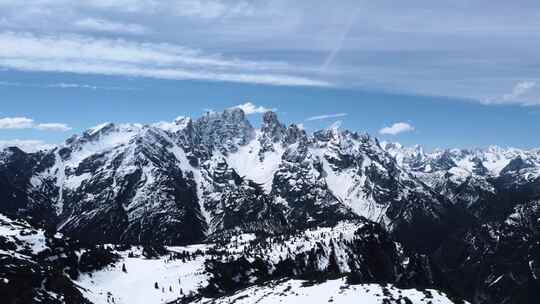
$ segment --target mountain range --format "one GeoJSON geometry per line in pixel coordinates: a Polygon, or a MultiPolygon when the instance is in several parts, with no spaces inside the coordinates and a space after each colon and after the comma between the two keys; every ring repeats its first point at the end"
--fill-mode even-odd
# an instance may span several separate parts
{"type": "Polygon", "coordinates": [[[260,128],[254,128],[241,109],[228,109],[222,112],[209,112],[199,118],[179,117],[173,122],[148,125],[105,123],[73,136],[53,149],[31,153],[12,147],[0,151],[0,226],[7,231],[19,231],[0,236],[0,294],[5,293],[9,303],[28,303],[29,299],[49,303],[111,303],[135,303],[120,291],[107,291],[102,298],[93,288],[113,277],[116,281],[130,278],[136,267],[158,261],[170,266],[197,268],[197,286],[173,293],[173,282],[162,288],[157,279],[141,303],[228,303],[252,296],[262,303],[274,303],[271,289],[282,288],[278,298],[286,302],[301,294],[302,288],[312,288],[314,293],[345,283],[347,292],[334,294],[335,303],[347,303],[374,293],[373,303],[422,303],[420,295],[436,303],[535,303],[540,296],[540,151],[493,147],[485,149],[447,149],[426,153],[420,146],[404,147],[396,143],[381,142],[370,135],[332,127],[309,134],[297,124],[283,125],[274,112],[264,112],[260,128]],[[35,244],[22,237],[27,233],[41,236],[42,251],[25,251],[23,243],[35,244]],[[49,260],[59,252],[76,259],[60,258],[54,263],[49,260]],[[110,271],[121,264],[129,264],[126,271],[110,271]],[[43,273],[42,269],[55,269],[55,275],[43,273]],[[88,261],[80,261],[84,252],[88,261]]]}

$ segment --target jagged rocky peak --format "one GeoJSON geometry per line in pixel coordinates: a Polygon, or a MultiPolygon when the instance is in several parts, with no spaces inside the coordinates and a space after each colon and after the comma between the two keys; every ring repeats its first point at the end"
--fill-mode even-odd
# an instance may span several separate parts
{"type": "Polygon", "coordinates": [[[442,151],[437,151],[435,152],[435,156],[430,164],[431,166],[431,170],[437,171],[440,170],[448,170],[452,168],[457,166],[457,165],[454,160],[454,155],[448,150],[440,150],[442,151]]]}
{"type": "Polygon", "coordinates": [[[426,155],[424,148],[420,145],[415,145],[410,147],[406,147],[396,142],[389,142],[383,141],[380,146],[389,153],[399,161],[401,160],[418,159],[424,159],[426,155]]]}
{"type": "Polygon", "coordinates": [[[316,143],[323,144],[324,144],[331,140],[333,133],[331,130],[327,129],[322,129],[324,130],[319,130],[314,132],[313,135],[313,137],[316,143]]]}
{"type": "Polygon", "coordinates": [[[178,116],[174,121],[174,123],[178,126],[183,129],[188,128],[193,122],[192,118],[190,117],[182,116],[178,116]]]}
{"type": "Polygon", "coordinates": [[[161,121],[153,124],[151,125],[153,126],[169,132],[174,133],[180,133],[180,132],[188,130],[188,133],[193,127],[193,120],[191,117],[183,116],[179,116],[172,122],[161,121]]]}
{"type": "Polygon", "coordinates": [[[473,165],[472,168],[472,173],[477,175],[484,176],[489,174],[489,170],[485,167],[482,161],[479,157],[475,156],[476,157],[473,157],[471,161],[473,165]]]}
{"type": "Polygon", "coordinates": [[[284,140],[284,144],[292,144],[301,141],[308,141],[307,134],[304,129],[300,128],[297,124],[290,124],[287,128],[284,140]]]}
{"type": "Polygon", "coordinates": [[[353,164],[358,153],[357,147],[359,146],[359,141],[360,137],[357,133],[353,133],[346,130],[341,130],[336,124],[330,128],[317,131],[313,134],[313,147],[320,149],[324,149],[323,155],[333,169],[333,170],[338,171],[348,168],[353,164]]]}
{"type": "Polygon", "coordinates": [[[261,161],[264,159],[266,152],[271,151],[275,151],[274,143],[275,144],[282,142],[285,136],[286,132],[286,127],[279,121],[276,113],[272,111],[268,111],[263,114],[262,120],[263,119],[258,139],[262,148],[259,151],[259,157],[261,161]]]}
{"type": "Polygon", "coordinates": [[[93,136],[101,134],[103,134],[114,129],[115,128],[115,124],[111,122],[108,122],[101,124],[90,129],[83,133],[88,136],[93,136]]]}
{"type": "Polygon", "coordinates": [[[263,114],[263,119],[258,138],[261,148],[259,151],[259,155],[261,162],[264,158],[266,152],[272,151],[276,151],[276,147],[278,146],[286,147],[293,144],[301,143],[306,146],[310,140],[306,132],[297,124],[291,124],[287,126],[279,121],[276,113],[272,111],[268,111],[263,114]]]}
{"type": "Polygon", "coordinates": [[[520,156],[518,156],[514,158],[501,170],[501,175],[509,173],[516,173],[523,169],[533,167],[533,164],[529,161],[525,160],[520,156]]]}
{"type": "Polygon", "coordinates": [[[320,130],[314,132],[313,135],[314,140],[320,144],[324,144],[323,145],[327,142],[332,141],[340,141],[341,138],[343,134],[347,132],[345,131],[340,128],[341,124],[339,121],[334,123],[332,125],[327,128],[320,130]]]}
{"type": "Polygon", "coordinates": [[[261,133],[266,137],[270,138],[274,142],[280,141],[283,137],[286,131],[286,127],[279,121],[276,113],[272,111],[268,111],[263,114],[263,120],[261,128],[261,133]]]}
{"type": "Polygon", "coordinates": [[[344,130],[343,133],[348,135],[347,136],[356,140],[360,143],[361,146],[368,147],[379,150],[379,152],[382,152],[381,144],[377,138],[372,136],[369,134],[364,132],[360,133],[356,132],[351,132],[347,130],[344,130]]]}
{"type": "Polygon", "coordinates": [[[208,112],[200,118],[195,121],[194,127],[201,144],[211,150],[216,150],[225,154],[229,152],[233,152],[237,151],[239,146],[247,144],[255,135],[254,129],[242,110],[237,108],[232,108],[219,112],[208,112]]]}
{"type": "Polygon", "coordinates": [[[76,142],[87,141],[97,140],[98,139],[102,136],[114,130],[115,128],[115,124],[110,122],[106,122],[91,128],[85,131],[84,131],[82,135],[74,135],[70,138],[66,140],[66,144],[70,145],[76,143],[76,142]]]}

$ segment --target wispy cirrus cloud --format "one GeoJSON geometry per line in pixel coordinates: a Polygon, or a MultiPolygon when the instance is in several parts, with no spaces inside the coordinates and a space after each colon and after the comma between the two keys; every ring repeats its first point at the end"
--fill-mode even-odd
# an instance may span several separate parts
{"type": "Polygon", "coordinates": [[[174,14],[181,16],[208,19],[213,19],[223,17],[249,16],[255,13],[255,9],[251,3],[247,1],[233,1],[211,0],[181,0],[175,2],[172,6],[174,14]]]}
{"type": "MultiPolygon", "coordinates": [[[[220,18],[230,16],[248,16],[254,14],[255,8],[252,2],[243,0],[238,1],[234,0],[162,0],[158,1],[152,0],[96,0],[92,1],[83,1],[74,5],[88,8],[92,8],[121,11],[126,12],[141,12],[153,14],[170,14],[176,16],[209,19],[220,18]]],[[[73,4],[64,4],[64,6],[70,5],[73,6],[73,4]]]]}
{"type": "Polygon", "coordinates": [[[117,39],[95,38],[77,35],[59,36],[40,36],[28,33],[2,32],[0,36],[0,67],[26,71],[57,72],[66,72],[84,74],[116,75],[165,79],[189,79],[248,83],[291,86],[330,86],[327,82],[301,76],[296,76],[290,73],[292,69],[288,64],[281,62],[259,61],[250,61],[226,58],[218,54],[207,54],[197,50],[176,45],[166,44],[147,43],[117,39]]]}
{"type": "Polygon", "coordinates": [[[33,83],[14,82],[8,81],[0,81],[0,86],[24,87],[39,88],[45,89],[48,88],[74,89],[79,89],[102,90],[120,90],[124,91],[125,90],[130,91],[135,90],[139,90],[139,88],[126,87],[108,86],[93,85],[89,84],[81,83],[69,83],[63,82],[46,84],[40,83],[41,84],[33,83]]]}
{"type": "Polygon", "coordinates": [[[306,118],[305,121],[323,120],[326,119],[335,118],[344,117],[348,115],[348,113],[336,113],[334,114],[327,114],[314,116],[306,118]]]}
{"type": "Polygon", "coordinates": [[[392,126],[384,127],[378,131],[380,132],[378,133],[385,135],[397,135],[402,133],[411,132],[415,130],[415,129],[411,124],[404,122],[398,122],[391,125],[392,126]]]}
{"type": "MultiPolygon", "coordinates": [[[[443,3],[436,1],[413,0],[398,4],[392,0],[371,1],[342,0],[338,5],[327,1],[239,0],[90,0],[86,1],[54,0],[0,0],[0,28],[17,31],[17,36],[30,31],[39,38],[50,37],[51,33],[69,39],[68,33],[83,33],[99,40],[113,35],[125,43],[135,40],[147,46],[166,42],[172,45],[203,49],[198,59],[220,58],[229,65],[216,65],[155,61],[127,62],[105,56],[102,62],[97,55],[88,58],[87,48],[97,50],[95,41],[82,40],[86,48],[73,44],[75,50],[82,50],[82,58],[53,58],[53,62],[46,62],[46,57],[0,58],[9,60],[1,69],[7,67],[32,71],[66,72],[178,79],[193,79],[286,85],[317,85],[330,83],[340,87],[353,87],[415,94],[458,97],[487,104],[540,104],[540,94],[515,98],[510,87],[517,81],[516,77],[533,77],[538,56],[532,51],[539,48],[537,12],[540,8],[540,1],[524,0],[518,5],[510,1],[493,3],[487,0],[469,1],[465,11],[461,2],[443,3]],[[254,58],[271,58],[289,63],[286,68],[263,68],[230,66],[231,61],[236,64],[248,62],[254,58]],[[216,50],[227,56],[215,56],[216,50]]],[[[172,56],[185,58],[186,54],[172,56]]]]}
{"type": "Polygon", "coordinates": [[[114,33],[123,33],[137,35],[141,35],[146,34],[152,32],[146,27],[138,24],[130,23],[124,23],[111,21],[104,19],[90,18],[86,18],[77,21],[73,24],[77,27],[84,30],[103,32],[114,33]]]}
{"type": "Polygon", "coordinates": [[[245,103],[234,106],[234,108],[238,108],[243,110],[243,112],[247,115],[259,113],[263,113],[269,111],[276,111],[276,108],[269,108],[262,106],[258,106],[256,105],[251,102],[247,102],[245,103]]]}
{"type": "Polygon", "coordinates": [[[68,131],[72,129],[67,124],[61,123],[36,123],[33,119],[26,117],[5,117],[0,119],[0,129],[34,129],[46,131],[68,131]]]}

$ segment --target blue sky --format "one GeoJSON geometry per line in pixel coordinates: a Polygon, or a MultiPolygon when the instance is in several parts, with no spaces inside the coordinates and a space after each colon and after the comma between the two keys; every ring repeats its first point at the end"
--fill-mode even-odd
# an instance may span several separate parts
{"type": "MultiPolygon", "coordinates": [[[[529,148],[540,146],[534,134],[540,134],[540,96],[539,73],[540,25],[538,1],[454,1],[450,3],[416,0],[399,3],[392,1],[354,1],[326,2],[272,0],[266,1],[229,0],[92,0],[86,1],[48,0],[0,1],[0,144],[38,145],[59,143],[69,136],[104,121],[149,123],[172,120],[179,115],[200,116],[205,109],[220,110],[250,102],[258,109],[276,109],[284,123],[302,123],[308,131],[323,128],[340,121],[344,128],[367,132],[386,140],[423,145],[429,149],[437,147],[484,147],[491,144],[529,148]]],[[[261,113],[253,113],[248,116],[257,126],[261,113]]]]}

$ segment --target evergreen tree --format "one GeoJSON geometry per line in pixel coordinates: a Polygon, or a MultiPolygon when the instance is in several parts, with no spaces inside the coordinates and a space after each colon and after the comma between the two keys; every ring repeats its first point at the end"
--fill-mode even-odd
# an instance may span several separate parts
{"type": "Polygon", "coordinates": [[[334,243],[332,241],[331,246],[331,250],[328,264],[327,271],[332,274],[339,274],[340,272],[340,268],[337,259],[334,243]]]}

